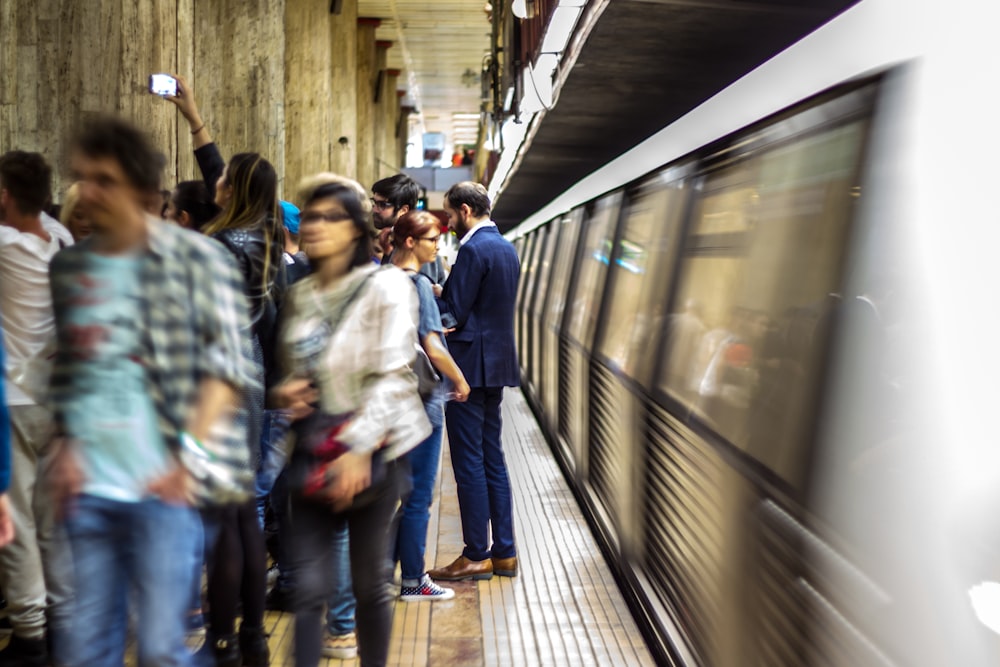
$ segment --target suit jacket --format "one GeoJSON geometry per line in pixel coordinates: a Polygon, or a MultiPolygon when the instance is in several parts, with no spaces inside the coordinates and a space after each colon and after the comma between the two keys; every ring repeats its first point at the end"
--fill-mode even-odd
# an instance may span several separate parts
{"type": "Polygon", "coordinates": [[[514,335],[514,313],[520,268],[515,248],[493,227],[485,227],[478,230],[468,242],[460,248],[441,297],[443,309],[454,318],[455,330],[447,336],[449,350],[471,387],[518,386],[519,372],[514,335]]]}

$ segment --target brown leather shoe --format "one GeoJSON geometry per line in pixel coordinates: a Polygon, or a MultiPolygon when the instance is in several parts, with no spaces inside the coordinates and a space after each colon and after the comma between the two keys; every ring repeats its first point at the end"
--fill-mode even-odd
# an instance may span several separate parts
{"type": "Polygon", "coordinates": [[[493,575],[493,564],[491,558],[480,561],[472,561],[463,556],[459,556],[456,560],[446,567],[429,571],[427,574],[435,581],[460,581],[469,579],[478,580],[490,580],[493,575]]]}
{"type": "Polygon", "coordinates": [[[492,557],[492,564],[493,574],[498,576],[513,577],[517,575],[518,568],[517,557],[502,558],[492,557]]]}

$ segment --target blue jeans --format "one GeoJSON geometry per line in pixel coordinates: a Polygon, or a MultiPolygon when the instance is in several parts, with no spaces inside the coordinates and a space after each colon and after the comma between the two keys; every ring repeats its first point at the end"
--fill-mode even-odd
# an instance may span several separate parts
{"type": "Polygon", "coordinates": [[[271,493],[278,476],[287,463],[288,453],[286,445],[290,422],[284,412],[279,410],[264,410],[260,447],[261,458],[255,481],[258,518],[262,531],[264,527],[264,515],[268,497],[271,493]]]}
{"type": "Polygon", "coordinates": [[[126,640],[128,592],[132,589],[138,610],[137,637],[139,666],[189,666],[191,657],[185,645],[185,622],[191,595],[191,559],[197,516],[193,509],[169,505],[154,499],[133,503],[116,501],[94,496],[81,495],[65,521],[72,551],[76,589],[75,621],[71,631],[71,665],[83,667],[119,667],[123,664],[126,640]]]}
{"type": "Polygon", "coordinates": [[[396,554],[401,566],[401,575],[403,579],[418,579],[425,573],[425,565],[424,561],[428,526],[434,486],[441,453],[443,426],[438,424],[424,441],[406,455],[411,469],[412,490],[402,509],[402,513],[396,545],[396,554]]]}
{"type": "Polygon", "coordinates": [[[356,604],[351,581],[351,573],[348,524],[344,522],[333,531],[331,563],[333,573],[332,590],[327,603],[328,608],[326,618],[328,631],[334,635],[342,635],[354,632],[356,604]]]}

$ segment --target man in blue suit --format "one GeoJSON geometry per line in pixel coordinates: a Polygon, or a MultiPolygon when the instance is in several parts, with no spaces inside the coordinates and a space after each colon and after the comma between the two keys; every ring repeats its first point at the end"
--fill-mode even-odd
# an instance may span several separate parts
{"type": "Polygon", "coordinates": [[[510,484],[501,444],[501,406],[503,387],[519,385],[519,374],[514,337],[514,310],[520,267],[514,246],[503,238],[490,218],[490,201],[484,186],[468,181],[453,186],[445,193],[444,204],[450,226],[460,238],[460,249],[441,298],[442,308],[454,318],[454,329],[447,338],[450,351],[472,389],[467,403],[450,402],[446,410],[446,422],[459,501],[465,547],[462,554],[448,566],[427,573],[435,580],[490,579],[493,575],[514,576],[517,572],[510,484]],[[492,545],[488,542],[492,526],[492,545]]]}

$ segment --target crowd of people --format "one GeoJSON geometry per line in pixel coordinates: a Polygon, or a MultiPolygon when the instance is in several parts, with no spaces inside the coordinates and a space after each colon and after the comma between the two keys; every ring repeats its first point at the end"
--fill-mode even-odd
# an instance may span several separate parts
{"type": "Polygon", "coordinates": [[[114,116],[91,119],[71,140],[72,180],[58,212],[51,209],[51,168],[41,154],[13,150],[0,157],[0,354],[6,382],[0,384],[0,585],[12,634],[0,657],[0,666],[121,666],[131,636],[139,665],[269,666],[271,658],[264,626],[267,608],[295,612],[294,664],[316,666],[322,657],[359,658],[367,667],[387,664],[394,598],[410,602],[449,600],[456,592],[437,582],[517,575],[510,488],[500,440],[502,387],[518,384],[512,317],[520,267],[515,251],[490,220],[490,199],[481,184],[462,182],[445,193],[444,210],[461,246],[449,273],[438,253],[443,230],[437,216],[417,209],[420,187],[403,173],[377,181],[368,192],[352,179],[324,171],[301,180],[293,202],[279,200],[279,172],[262,154],[247,151],[225,159],[205,126],[189,82],[178,76],[178,93],[168,97],[189,125],[201,178],[162,190],[163,156],[143,130],[114,116]],[[430,572],[424,557],[431,504],[446,428],[456,477],[466,549],[452,564],[430,572]],[[196,628],[205,628],[205,644],[193,653],[184,638],[196,628]]]}

